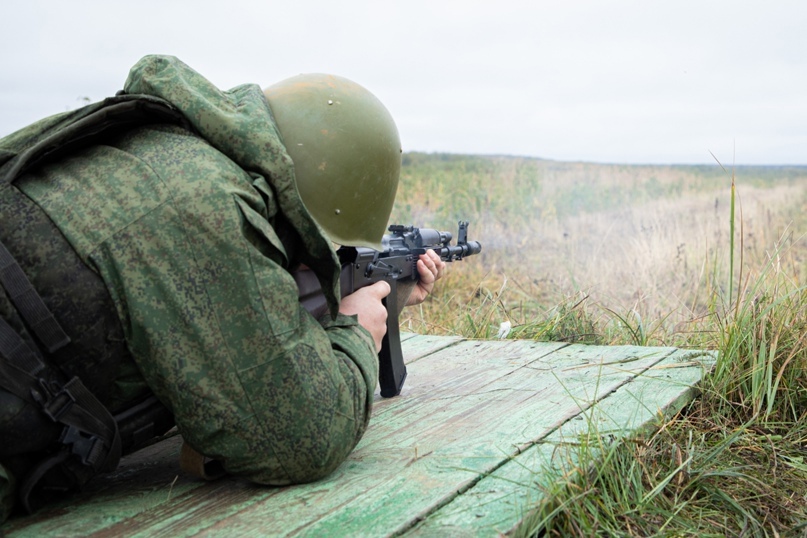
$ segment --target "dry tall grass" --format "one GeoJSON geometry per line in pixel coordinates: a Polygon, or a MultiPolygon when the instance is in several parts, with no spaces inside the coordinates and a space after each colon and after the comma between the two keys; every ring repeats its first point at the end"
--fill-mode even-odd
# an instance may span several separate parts
{"type": "Polygon", "coordinates": [[[719,167],[631,166],[560,163],[530,159],[407,154],[394,220],[451,230],[458,219],[471,220],[470,237],[482,241],[483,252],[452,269],[430,300],[418,309],[405,309],[404,326],[412,331],[494,338],[502,320],[515,325],[509,337],[618,344],[673,345],[718,350],[717,368],[702,382],[702,395],[678,416],[659,425],[658,434],[618,444],[594,436],[581,443],[568,471],[571,480],[544,494],[548,502],[537,507],[518,534],[561,536],[682,536],[798,536],[807,531],[807,267],[807,167],[739,167],[735,172],[736,192],[732,190],[732,175],[719,167]]]}
{"type": "MultiPolygon", "coordinates": [[[[726,291],[729,267],[729,178],[720,167],[596,165],[501,157],[454,156],[413,154],[406,158],[393,220],[452,231],[458,219],[471,220],[470,237],[482,241],[482,255],[464,260],[461,267],[452,268],[443,289],[419,311],[405,311],[405,327],[416,331],[484,336],[495,333],[499,323],[510,320],[516,327],[533,324],[559,305],[573,306],[585,298],[586,305],[600,307],[607,318],[609,310],[658,322],[650,343],[688,344],[688,323],[709,313],[716,287],[726,291]],[[458,319],[451,318],[461,304],[467,315],[458,319]],[[483,316],[468,325],[468,316],[483,316]]],[[[740,228],[738,224],[736,261],[747,269],[764,265],[773,249],[780,246],[779,259],[790,275],[804,283],[807,275],[807,228],[794,224],[807,210],[807,168],[744,167],[738,170],[740,228]]],[[[589,315],[597,317],[597,308],[592,308],[589,315]]]]}

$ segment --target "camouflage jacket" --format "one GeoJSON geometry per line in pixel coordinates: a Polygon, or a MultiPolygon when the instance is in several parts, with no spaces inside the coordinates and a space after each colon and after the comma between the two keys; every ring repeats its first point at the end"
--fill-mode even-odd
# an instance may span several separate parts
{"type": "Polygon", "coordinates": [[[280,485],[314,480],[331,472],[351,451],[367,427],[377,378],[377,359],[371,337],[353,318],[338,314],[338,266],[332,247],[304,208],[295,187],[292,163],[284,148],[260,87],[248,84],[223,92],[175,58],[149,55],[132,68],[124,92],[160,96],[181,110],[194,130],[164,124],[138,128],[44,166],[15,183],[48,214],[84,262],[101,276],[113,299],[136,367],[118,382],[120,399],[147,386],[174,414],[185,441],[202,454],[222,460],[228,471],[260,483],[280,485]],[[289,271],[299,261],[315,269],[329,300],[331,315],[317,321],[298,304],[297,289],[289,271]],[[289,253],[278,235],[278,229],[290,230],[299,247],[289,253]]]}

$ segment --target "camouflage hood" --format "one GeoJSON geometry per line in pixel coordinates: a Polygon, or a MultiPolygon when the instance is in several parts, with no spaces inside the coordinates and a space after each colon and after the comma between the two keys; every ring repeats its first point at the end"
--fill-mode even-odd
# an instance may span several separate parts
{"type": "Polygon", "coordinates": [[[254,84],[240,85],[228,91],[221,91],[205,78],[175,57],[151,55],[143,58],[131,70],[124,87],[124,93],[149,95],[164,99],[178,109],[205,140],[254,177],[256,186],[270,189],[282,214],[302,239],[303,245],[298,254],[301,262],[314,269],[325,293],[332,315],[336,314],[339,290],[339,265],[329,241],[303,205],[296,186],[293,163],[282,142],[275,122],[261,88],[254,84]]]}

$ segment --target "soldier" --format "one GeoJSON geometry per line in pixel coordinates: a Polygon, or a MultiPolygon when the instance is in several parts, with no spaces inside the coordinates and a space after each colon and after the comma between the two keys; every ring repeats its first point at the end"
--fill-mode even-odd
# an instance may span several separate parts
{"type": "MultiPolygon", "coordinates": [[[[102,103],[43,120],[0,140],[0,432],[0,490],[3,521],[16,500],[30,511],[53,495],[79,487],[95,474],[114,469],[120,457],[176,424],[190,450],[223,463],[225,471],[262,484],[283,485],[316,480],[333,471],[355,447],[368,424],[378,372],[377,355],[385,330],[386,312],[381,302],[390,289],[383,281],[338,299],[339,268],[332,243],[379,248],[397,188],[401,149],[395,124],[384,106],[362,86],[336,76],[302,75],[265,89],[246,84],[224,93],[174,57],[147,56],[132,68],[122,93],[102,103]],[[291,272],[304,265],[317,273],[331,313],[316,320],[300,306],[291,272]]],[[[409,303],[423,302],[446,265],[431,251],[417,262],[421,280],[409,303]]]]}

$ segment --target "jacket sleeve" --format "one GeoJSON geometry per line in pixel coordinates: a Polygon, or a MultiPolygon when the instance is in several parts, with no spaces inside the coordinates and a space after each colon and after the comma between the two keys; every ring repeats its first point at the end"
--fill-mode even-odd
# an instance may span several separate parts
{"type": "Polygon", "coordinates": [[[159,227],[173,228],[173,213],[168,206],[139,221],[144,233],[126,234],[126,249],[145,265],[137,269],[127,266],[126,301],[134,330],[130,337],[135,357],[150,387],[173,411],[184,439],[200,453],[222,460],[227,471],[260,483],[279,485],[311,481],[329,474],[344,460],[360,439],[369,421],[378,372],[376,351],[370,336],[353,317],[338,315],[336,319],[315,320],[298,302],[296,282],[280,262],[279,247],[267,229],[257,230],[247,207],[239,203],[238,212],[194,211],[176,219],[184,233],[160,233],[159,227]],[[205,223],[211,214],[218,216],[214,227],[205,223]]]}
{"type": "Polygon", "coordinates": [[[26,183],[27,192],[52,216],[84,260],[101,275],[116,305],[128,347],[150,389],[173,411],[184,439],[201,454],[223,460],[227,471],[261,483],[280,485],[315,480],[334,470],[352,450],[367,427],[377,378],[377,358],[369,334],[350,317],[342,316],[320,323],[299,305],[295,281],[286,269],[286,254],[269,223],[278,212],[268,190],[254,187],[260,178],[251,176],[198,138],[173,126],[134,131],[111,146],[93,147],[56,167],[45,167],[42,176],[26,183]]]}

